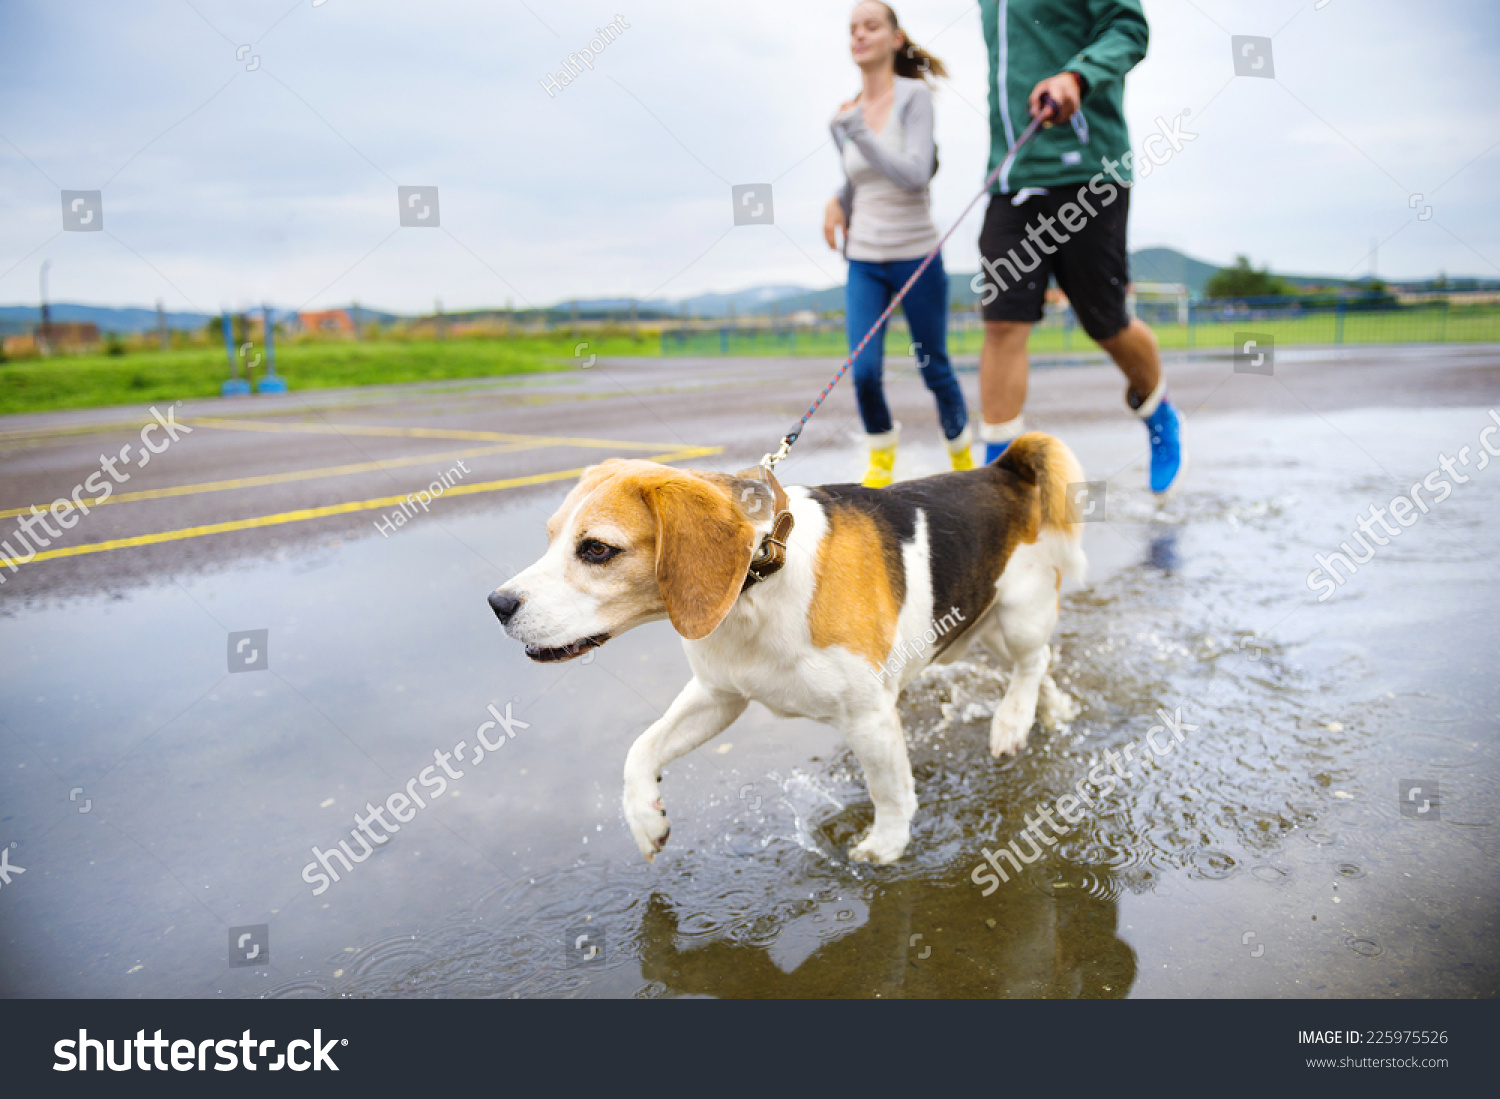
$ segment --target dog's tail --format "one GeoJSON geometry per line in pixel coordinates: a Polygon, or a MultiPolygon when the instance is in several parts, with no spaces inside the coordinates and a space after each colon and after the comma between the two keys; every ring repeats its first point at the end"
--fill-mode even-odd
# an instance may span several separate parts
{"type": "Polygon", "coordinates": [[[1086,492],[1085,475],[1077,458],[1062,441],[1045,433],[1029,432],[1013,440],[995,464],[1037,490],[1040,510],[1040,535],[1053,534],[1060,543],[1061,557],[1060,566],[1065,574],[1081,580],[1087,566],[1081,547],[1083,508],[1079,506],[1078,497],[1086,492]]]}

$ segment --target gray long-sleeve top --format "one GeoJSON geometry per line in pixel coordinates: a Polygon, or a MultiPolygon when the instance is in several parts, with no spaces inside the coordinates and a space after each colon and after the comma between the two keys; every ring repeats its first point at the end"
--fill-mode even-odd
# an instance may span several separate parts
{"type": "Polygon", "coordinates": [[[923,80],[895,77],[894,102],[884,130],[878,136],[866,125],[862,103],[837,115],[830,127],[845,169],[845,184],[838,196],[848,223],[846,254],[850,259],[878,262],[916,258],[931,250],[939,237],[930,217],[928,185],[937,168],[932,92],[923,80]]]}

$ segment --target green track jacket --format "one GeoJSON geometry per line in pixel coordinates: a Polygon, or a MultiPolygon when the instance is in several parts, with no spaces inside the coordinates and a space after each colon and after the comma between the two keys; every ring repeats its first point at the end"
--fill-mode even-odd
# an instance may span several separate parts
{"type": "MultiPolygon", "coordinates": [[[[1044,129],[1035,136],[992,190],[1011,193],[1026,187],[1050,187],[1090,180],[1102,168],[1104,156],[1118,162],[1131,147],[1123,110],[1124,77],[1146,54],[1149,31],[1139,0],[980,0],[982,26],[988,49],[991,144],[989,171],[998,166],[1030,120],[1027,101],[1032,88],[1041,80],[1065,71],[1077,72],[1085,82],[1081,109],[1068,124],[1044,129]]],[[[1121,179],[1130,180],[1128,168],[1119,168],[1121,179]]]]}

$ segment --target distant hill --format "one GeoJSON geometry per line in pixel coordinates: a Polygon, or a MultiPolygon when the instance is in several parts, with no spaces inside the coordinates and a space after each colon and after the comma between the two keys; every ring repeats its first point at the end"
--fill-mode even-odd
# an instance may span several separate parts
{"type": "Polygon", "coordinates": [[[1186,284],[1191,295],[1201,296],[1208,281],[1219,269],[1217,265],[1196,259],[1169,248],[1144,248],[1130,254],[1130,271],[1133,281],[1176,283],[1186,284]]]}
{"type": "Polygon", "coordinates": [[[783,303],[809,292],[803,288],[791,285],[772,285],[725,293],[702,294],[676,302],[678,311],[685,304],[693,316],[726,316],[732,306],[736,314],[770,312],[773,303],[779,304],[783,312],[787,308],[783,303]]]}
{"type": "MultiPolygon", "coordinates": [[[[636,301],[637,316],[643,320],[681,317],[685,308],[696,319],[778,315],[783,316],[806,309],[822,313],[842,311],[845,291],[842,285],[819,289],[786,284],[767,284],[734,291],[705,293],[681,299],[653,298],[636,301]]],[[[1202,297],[1207,283],[1220,266],[1165,247],[1148,247],[1130,253],[1131,273],[1136,282],[1183,283],[1194,297],[1202,297]]],[[[104,332],[138,332],[153,330],[158,322],[154,308],[98,306],[61,302],[51,305],[52,317],[57,322],[93,322],[104,332]]],[[[30,332],[39,318],[36,304],[0,306],[0,333],[30,332]]],[[[580,318],[621,317],[630,309],[631,298],[578,299],[576,305],[580,318]]],[[[1394,282],[1394,289],[1431,289],[1443,284],[1450,289],[1500,289],[1500,281],[1452,276],[1441,284],[1434,280],[1394,282]]],[[[1300,275],[1274,272],[1298,288],[1352,286],[1365,280],[1328,276],[1300,275]]],[[[955,306],[972,305],[978,297],[969,287],[975,272],[950,272],[950,299],[955,306]]],[[[575,303],[566,300],[543,307],[515,311],[518,318],[529,321],[543,315],[554,323],[570,316],[575,303]]],[[[173,329],[200,329],[210,318],[205,314],[169,311],[166,322],[173,329]]],[[[397,314],[360,306],[360,319],[384,324],[403,319],[397,314]]],[[[454,318],[500,317],[505,311],[489,307],[447,313],[454,318]]],[[[279,319],[292,311],[272,307],[279,319]]]]}
{"type": "MultiPolygon", "coordinates": [[[[59,323],[70,322],[95,323],[102,332],[130,333],[155,330],[158,322],[155,308],[95,306],[68,302],[55,302],[49,307],[52,320],[59,323]]],[[[31,331],[39,321],[39,307],[34,304],[0,306],[0,333],[12,334],[31,331]]],[[[168,327],[174,330],[199,330],[211,319],[208,314],[168,311],[165,316],[168,327]]],[[[395,314],[360,307],[361,322],[376,321],[387,324],[400,318],[395,314]]],[[[293,311],[272,306],[272,312],[279,322],[291,315],[293,311]]]]}
{"type": "MultiPolygon", "coordinates": [[[[1170,248],[1144,248],[1131,253],[1131,273],[1134,280],[1144,282],[1168,282],[1185,284],[1193,296],[1200,297],[1204,294],[1207,283],[1220,266],[1196,259],[1170,248]]],[[[1444,287],[1451,289],[1488,289],[1500,286],[1496,280],[1471,277],[1453,277],[1444,279],[1400,280],[1390,283],[1396,288],[1416,291],[1444,287]]],[[[1354,287],[1368,281],[1369,275],[1352,278],[1323,275],[1301,275],[1272,270],[1297,289],[1354,287]]]]}
{"type": "MultiPolygon", "coordinates": [[[[1178,283],[1185,284],[1193,297],[1203,297],[1209,279],[1221,268],[1217,265],[1201,261],[1170,248],[1146,248],[1132,252],[1130,258],[1132,280],[1139,282],[1157,282],[1178,283]]],[[[1304,276],[1275,272],[1292,285],[1300,289],[1316,287],[1343,287],[1353,285],[1361,280],[1327,276],[1304,276]]]]}
{"type": "MultiPolygon", "coordinates": [[[[1130,260],[1132,279],[1143,282],[1183,283],[1194,297],[1201,297],[1208,281],[1219,268],[1214,264],[1191,257],[1170,248],[1144,248],[1131,253],[1130,260]]],[[[798,290],[779,298],[768,300],[755,308],[739,308],[740,315],[748,313],[762,315],[770,312],[773,300],[783,315],[802,309],[811,309],[819,313],[843,309],[843,286],[837,286],[822,290],[798,290]]],[[[979,296],[969,287],[976,271],[950,271],[950,301],[955,306],[973,305],[979,296]]],[[[1314,286],[1346,285],[1350,280],[1317,277],[1285,276],[1295,286],[1314,286]]],[[[719,316],[723,314],[695,311],[694,316],[719,316]]],[[[744,292],[745,297],[754,292],[744,292]]]]}
{"type": "MultiPolygon", "coordinates": [[[[115,308],[61,302],[50,305],[51,319],[56,322],[95,323],[101,331],[134,332],[155,329],[157,324],[156,310],[151,308],[115,308]]],[[[34,305],[0,306],[0,330],[7,332],[30,331],[39,319],[39,306],[34,305]]],[[[166,312],[167,326],[173,329],[198,329],[208,320],[206,315],[193,313],[166,312]]]]}

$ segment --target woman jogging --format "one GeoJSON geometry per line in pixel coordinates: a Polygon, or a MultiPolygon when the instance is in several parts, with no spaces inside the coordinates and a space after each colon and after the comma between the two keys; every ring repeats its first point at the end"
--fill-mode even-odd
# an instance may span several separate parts
{"type": "MultiPolygon", "coordinates": [[[[842,231],[847,262],[846,311],[849,346],[851,351],[940,239],[930,215],[928,185],[937,168],[932,99],[926,77],[947,75],[942,62],[910,42],[891,7],[876,0],[865,0],[854,8],[851,19],[851,54],[862,75],[862,88],[856,99],[841,106],[831,126],[847,177],[843,189],[826,207],[824,234],[830,248],[838,249],[838,233],[842,231]]],[[[954,470],[973,468],[967,407],[947,354],[948,285],[939,255],[902,301],[922,378],[933,394],[954,470]]],[[[862,483],[867,487],[884,487],[892,482],[899,428],[892,420],[882,385],[884,329],[870,341],[853,365],[857,399],[870,450],[870,465],[862,483]]]]}

